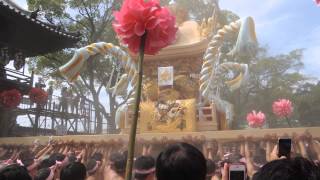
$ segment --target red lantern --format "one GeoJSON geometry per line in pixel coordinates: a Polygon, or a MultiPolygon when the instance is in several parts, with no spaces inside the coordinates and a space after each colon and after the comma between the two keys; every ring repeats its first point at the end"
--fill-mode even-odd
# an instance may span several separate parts
{"type": "Polygon", "coordinates": [[[46,92],[43,90],[39,88],[32,88],[29,92],[29,97],[31,101],[32,102],[34,103],[43,105],[44,104],[47,102],[48,96],[47,92],[46,92]]]}
{"type": "Polygon", "coordinates": [[[0,95],[0,101],[2,105],[6,108],[12,109],[17,107],[20,104],[22,97],[21,93],[17,90],[16,89],[12,89],[12,90],[3,91],[0,95]]]}

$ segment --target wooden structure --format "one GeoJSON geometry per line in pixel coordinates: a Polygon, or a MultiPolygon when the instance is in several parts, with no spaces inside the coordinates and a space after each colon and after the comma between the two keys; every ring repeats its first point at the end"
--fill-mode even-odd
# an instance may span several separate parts
{"type": "MultiPolygon", "coordinates": [[[[42,20],[37,11],[31,12],[20,7],[10,0],[0,0],[0,92],[5,90],[16,89],[20,91],[23,95],[28,93],[33,84],[33,73],[31,76],[26,74],[24,70],[25,58],[38,56],[64,49],[74,47],[80,39],[80,34],[78,33],[67,32],[63,27],[54,25],[42,20]],[[10,61],[14,61],[14,66],[16,70],[6,68],[6,66],[10,61]]],[[[33,107],[30,103],[26,105],[27,100],[25,100],[18,109],[10,110],[0,106],[0,125],[2,129],[0,136],[7,136],[14,126],[16,118],[21,115],[26,115],[28,116],[33,127],[34,134],[38,134],[38,128],[41,128],[42,124],[40,121],[42,117],[51,119],[53,124],[51,129],[55,129],[55,124],[69,123],[68,129],[77,133],[77,122],[78,120],[86,124],[83,128],[85,133],[92,133],[92,129],[91,119],[94,119],[92,113],[95,109],[90,109],[91,117],[88,115],[84,115],[80,117],[74,113],[62,113],[57,110],[37,107],[33,107]],[[58,123],[57,119],[61,119],[58,123]],[[36,116],[33,118],[30,116],[36,116]]]]}
{"type": "Polygon", "coordinates": [[[16,59],[16,55],[20,53],[22,57],[32,57],[45,54],[67,48],[73,47],[80,39],[80,33],[71,33],[64,30],[63,27],[57,26],[43,21],[39,19],[38,11],[32,12],[25,10],[17,5],[13,2],[9,0],[0,0],[0,20],[1,24],[0,37],[0,45],[1,51],[3,51],[6,58],[12,59],[16,59]]]}
{"type": "MultiPolygon", "coordinates": [[[[27,97],[24,97],[22,102],[18,108],[14,110],[17,117],[26,116],[30,123],[32,127],[29,131],[24,127],[25,131],[24,135],[55,135],[78,134],[95,134],[96,132],[97,123],[95,120],[95,111],[92,100],[85,99],[81,105],[81,103],[75,104],[70,103],[67,107],[66,111],[63,111],[61,105],[61,97],[54,96],[42,107],[37,106],[31,102],[27,97]]],[[[19,135],[19,133],[15,135],[19,135]]]]}
{"type": "Polygon", "coordinates": [[[26,57],[33,57],[57,51],[66,48],[73,47],[80,39],[80,33],[71,33],[66,31],[61,27],[40,20],[38,16],[38,11],[32,12],[25,10],[10,0],[0,0],[0,78],[1,90],[16,88],[25,94],[33,84],[33,76],[29,77],[24,74],[24,68],[22,72],[14,71],[4,67],[11,61],[14,61],[14,66],[17,71],[24,67],[26,57]]]}
{"type": "Polygon", "coordinates": [[[4,76],[0,76],[0,91],[6,90],[9,89],[17,89],[24,94],[27,94],[31,86],[32,88],[33,82],[33,73],[31,76],[27,75],[23,72],[16,70],[2,67],[3,72],[5,72],[5,74],[4,76]]]}
{"type": "MultiPolygon", "coordinates": [[[[290,137],[295,134],[296,135],[300,135],[306,132],[310,133],[314,138],[320,138],[320,127],[307,127],[305,128],[290,128],[268,129],[251,129],[243,130],[221,131],[214,131],[194,132],[186,133],[179,132],[173,133],[149,133],[137,134],[137,138],[138,142],[143,139],[145,141],[161,141],[161,139],[173,140],[177,141],[185,139],[188,139],[188,137],[198,138],[199,140],[204,139],[209,140],[232,141],[237,141],[240,136],[248,137],[249,136],[253,138],[259,139],[263,139],[267,135],[274,135],[278,137],[290,137]]],[[[103,141],[107,142],[112,141],[114,142],[119,141],[126,145],[128,138],[128,134],[113,135],[109,134],[107,135],[96,135],[58,136],[53,136],[52,139],[55,140],[69,141],[90,143],[93,142],[99,142],[103,141]]],[[[0,144],[19,144],[30,145],[37,139],[41,144],[45,144],[49,141],[49,136],[38,136],[36,137],[16,137],[0,138],[0,144]]]]}

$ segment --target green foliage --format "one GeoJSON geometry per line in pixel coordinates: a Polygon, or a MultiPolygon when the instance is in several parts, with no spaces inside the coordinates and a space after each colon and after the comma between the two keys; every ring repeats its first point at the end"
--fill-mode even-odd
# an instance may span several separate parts
{"type": "Polygon", "coordinates": [[[296,91],[294,97],[296,106],[295,108],[296,113],[297,111],[297,116],[303,126],[319,126],[320,124],[319,118],[320,116],[320,82],[319,80],[317,84],[313,83],[307,82],[299,86],[296,91]]]}
{"type": "MultiPolygon", "coordinates": [[[[94,42],[102,41],[116,43],[118,42],[111,27],[113,17],[112,14],[112,9],[117,8],[120,4],[113,0],[68,0],[70,1],[62,0],[28,0],[28,3],[30,10],[39,9],[45,13],[45,17],[48,21],[60,26],[70,31],[78,31],[82,34],[82,39],[78,45],[78,47],[82,47],[94,42]]],[[[72,57],[73,51],[71,50],[66,50],[66,51],[50,54],[42,57],[34,58],[29,63],[32,69],[36,67],[36,72],[42,76],[55,75],[57,68],[67,62],[72,57]]],[[[110,64],[99,61],[95,61],[93,65],[97,70],[94,72],[97,77],[102,77],[104,72],[110,72],[110,64]]],[[[60,80],[58,75],[53,78],[57,78],[60,80]]]]}
{"type": "Polygon", "coordinates": [[[246,117],[247,113],[253,110],[263,111],[266,114],[269,127],[276,127],[287,126],[285,122],[281,121],[276,121],[276,117],[272,114],[272,103],[279,98],[286,98],[291,100],[295,106],[295,112],[292,119],[301,119],[299,112],[296,110],[300,105],[295,97],[296,97],[296,93],[300,86],[309,81],[310,79],[299,71],[303,68],[303,64],[301,60],[303,54],[303,50],[299,49],[291,51],[287,54],[283,54],[272,56],[268,55],[267,48],[260,48],[254,58],[248,59],[238,59],[237,61],[249,64],[250,76],[248,81],[241,89],[236,92],[230,93],[226,93],[225,95],[229,100],[235,104],[236,117],[237,121],[237,127],[242,126],[241,124],[246,124],[246,117]]]}
{"type": "MultiPolygon", "coordinates": [[[[119,8],[121,1],[115,0],[27,0],[30,11],[38,9],[45,14],[44,17],[48,22],[56,25],[66,30],[75,32],[78,31],[82,35],[82,39],[77,45],[77,47],[82,47],[92,43],[102,41],[117,44],[118,42],[112,28],[113,10],[119,8]]],[[[101,124],[102,120],[99,114],[102,113],[108,120],[113,118],[109,117],[105,108],[102,108],[101,103],[99,99],[99,95],[111,75],[112,69],[118,65],[112,59],[100,56],[94,56],[87,61],[86,68],[84,68],[79,81],[74,85],[68,84],[79,93],[84,94],[89,93],[94,103],[98,120],[101,124]]],[[[47,79],[52,78],[57,82],[53,83],[59,88],[67,83],[60,75],[57,68],[69,61],[73,55],[75,49],[68,49],[56,53],[48,54],[44,56],[33,58],[28,61],[29,67],[37,74],[42,76],[47,79]]],[[[115,106],[111,105],[109,111],[115,111],[115,106]]],[[[102,127],[98,127],[98,131],[101,131],[102,127]]]]}

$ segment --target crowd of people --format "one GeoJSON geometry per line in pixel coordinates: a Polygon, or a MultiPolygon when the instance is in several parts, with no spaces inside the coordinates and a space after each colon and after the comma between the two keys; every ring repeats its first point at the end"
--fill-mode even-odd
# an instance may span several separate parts
{"type": "Polygon", "coordinates": [[[53,86],[49,86],[47,90],[46,90],[48,94],[48,100],[46,109],[47,108],[53,110],[55,110],[66,113],[73,113],[85,115],[86,113],[85,104],[86,106],[86,101],[88,101],[85,96],[80,96],[80,94],[74,94],[72,90],[73,89],[68,89],[67,87],[63,87],[61,90],[60,96],[57,98],[58,102],[55,102],[53,99],[53,86]]]}
{"type": "MultiPolygon", "coordinates": [[[[54,89],[52,85],[48,85],[50,86],[46,89],[48,96],[46,108],[51,110],[55,110],[66,113],[73,113],[85,115],[86,112],[85,107],[86,101],[88,101],[85,96],[81,96],[80,94],[76,93],[73,92],[72,88],[62,87],[61,90],[60,95],[57,100],[59,102],[55,102],[53,98],[54,94],[54,89]]],[[[39,82],[35,83],[35,87],[45,90],[44,89],[46,86],[43,81],[40,77],[39,82]]]]}
{"type": "MultiPolygon", "coordinates": [[[[278,137],[274,136],[267,136],[263,139],[256,139],[248,137],[240,137],[234,141],[227,141],[207,140],[203,137],[186,137],[180,142],[164,138],[160,140],[154,139],[151,141],[140,139],[136,151],[136,157],[134,161],[133,175],[135,180],[237,180],[229,177],[229,167],[233,164],[240,164],[246,167],[245,173],[247,177],[243,179],[264,180],[315,180],[320,179],[320,170],[318,160],[320,160],[320,144],[319,139],[313,137],[309,134],[305,134],[300,136],[292,135],[292,148],[290,157],[279,157],[277,141],[278,137]]],[[[67,141],[50,142],[48,145],[42,146],[35,142],[32,146],[2,145],[0,148],[0,180],[113,180],[123,180],[125,175],[127,157],[126,144],[123,140],[114,140],[106,142],[92,142],[90,143],[67,141]]]]}
{"type": "MultiPolygon", "coordinates": [[[[71,89],[65,87],[61,89],[61,94],[59,107],[59,111],[64,112],[79,113],[78,108],[80,105],[80,108],[84,106],[85,98],[86,97],[82,97],[80,103],[80,95],[78,94],[74,95],[71,89]]],[[[80,110],[81,112],[83,111],[81,110],[80,110]]]]}

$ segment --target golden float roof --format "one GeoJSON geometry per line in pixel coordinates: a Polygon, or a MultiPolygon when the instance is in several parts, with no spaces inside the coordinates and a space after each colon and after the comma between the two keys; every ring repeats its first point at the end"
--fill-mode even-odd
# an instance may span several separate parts
{"type": "MultiPolygon", "coordinates": [[[[156,55],[145,55],[145,59],[146,61],[153,60],[159,60],[170,59],[180,57],[185,57],[204,53],[206,49],[209,42],[209,40],[208,36],[202,36],[201,33],[201,29],[198,23],[194,21],[186,21],[180,25],[177,34],[177,38],[174,44],[171,45],[163,49],[156,55]]],[[[138,57],[136,55],[132,55],[133,59],[134,58],[138,57]]]]}

